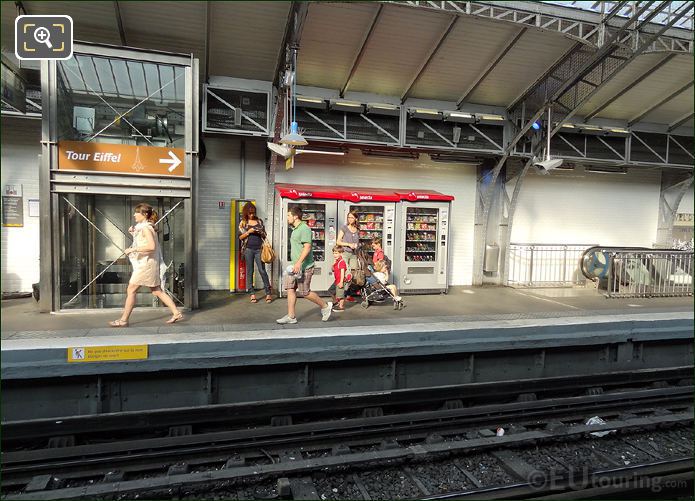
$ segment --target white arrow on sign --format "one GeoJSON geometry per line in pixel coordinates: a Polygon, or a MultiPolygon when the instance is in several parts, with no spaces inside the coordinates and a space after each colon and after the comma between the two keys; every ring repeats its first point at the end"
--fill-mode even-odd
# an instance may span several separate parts
{"type": "Polygon", "coordinates": [[[175,155],[173,151],[168,152],[170,158],[168,160],[167,158],[159,159],[159,164],[172,164],[168,168],[168,172],[172,172],[182,163],[180,159],[175,155]]]}

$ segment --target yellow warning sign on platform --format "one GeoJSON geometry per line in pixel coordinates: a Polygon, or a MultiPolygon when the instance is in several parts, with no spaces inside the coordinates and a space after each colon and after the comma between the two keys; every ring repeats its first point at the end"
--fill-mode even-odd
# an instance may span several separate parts
{"type": "Polygon", "coordinates": [[[71,347],[67,348],[67,362],[95,362],[108,361],[131,360],[143,360],[148,358],[148,345],[129,345],[125,346],[99,346],[71,347]]]}

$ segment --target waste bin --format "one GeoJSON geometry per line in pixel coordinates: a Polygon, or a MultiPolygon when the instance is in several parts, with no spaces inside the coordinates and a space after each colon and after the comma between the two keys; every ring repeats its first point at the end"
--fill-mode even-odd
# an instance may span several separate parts
{"type": "Polygon", "coordinates": [[[485,255],[484,260],[484,272],[497,272],[499,263],[499,253],[500,249],[498,245],[492,244],[494,245],[486,245],[485,255]]]}

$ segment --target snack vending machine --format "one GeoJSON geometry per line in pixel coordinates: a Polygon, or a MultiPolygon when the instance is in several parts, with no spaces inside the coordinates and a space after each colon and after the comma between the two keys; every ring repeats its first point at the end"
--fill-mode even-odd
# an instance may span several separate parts
{"type": "MultiPolygon", "coordinates": [[[[398,275],[397,285],[402,292],[446,292],[448,288],[448,250],[450,201],[432,202],[422,200],[422,202],[403,201],[400,205],[398,217],[399,241],[394,267],[398,275]]],[[[442,198],[447,196],[430,195],[431,198],[442,198]]]]}
{"type": "Polygon", "coordinates": [[[393,195],[394,202],[372,202],[368,201],[355,203],[347,202],[342,202],[338,212],[342,216],[338,225],[338,231],[347,221],[347,216],[349,212],[354,211],[358,215],[359,233],[359,243],[364,246],[371,261],[373,251],[371,248],[371,241],[376,237],[381,238],[382,242],[382,247],[386,256],[392,259],[395,239],[396,202],[398,199],[393,195]]]}
{"type": "Polygon", "coordinates": [[[391,259],[392,267],[389,280],[405,292],[445,292],[448,287],[448,237],[451,196],[428,190],[410,191],[390,189],[380,189],[277,184],[276,189],[278,193],[275,209],[275,249],[279,251],[279,270],[276,274],[280,280],[285,269],[291,264],[289,240],[292,231],[287,222],[287,213],[290,207],[297,205],[303,209],[303,219],[312,230],[315,270],[311,288],[318,293],[325,293],[333,282],[332,269],[333,262],[332,247],[336,245],[338,230],[346,223],[348,213],[352,210],[358,214],[360,244],[365,244],[371,261],[372,252],[369,244],[374,237],[381,237],[385,255],[391,259]]]}

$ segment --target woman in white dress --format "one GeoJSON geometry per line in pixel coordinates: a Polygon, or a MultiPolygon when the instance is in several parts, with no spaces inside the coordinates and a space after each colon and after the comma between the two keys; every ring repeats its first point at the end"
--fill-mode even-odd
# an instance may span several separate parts
{"type": "Polygon", "coordinates": [[[113,327],[124,327],[128,326],[129,317],[135,305],[137,291],[142,286],[149,287],[153,295],[155,296],[171,310],[173,316],[165,323],[174,323],[183,319],[183,315],[176,307],[172,299],[161,288],[163,273],[166,269],[162,257],[161,252],[154,225],[158,218],[157,214],[150,205],[142,203],[135,207],[134,216],[136,224],[128,230],[133,236],[133,245],[124,251],[129,258],[134,268],[127,289],[127,296],[123,313],[119,319],[109,323],[113,327]]]}

